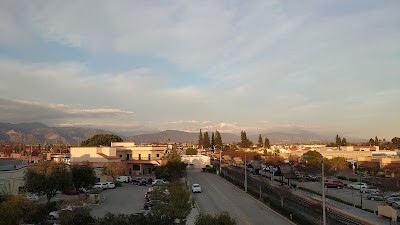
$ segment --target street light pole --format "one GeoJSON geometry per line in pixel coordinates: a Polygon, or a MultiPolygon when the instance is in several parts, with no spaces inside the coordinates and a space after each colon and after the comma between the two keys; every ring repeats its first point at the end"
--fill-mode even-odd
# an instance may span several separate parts
{"type": "Polygon", "coordinates": [[[247,166],[246,157],[246,153],[244,156],[245,161],[244,165],[245,179],[244,183],[245,191],[246,193],[247,191],[247,166]]]}
{"type": "Polygon", "coordinates": [[[220,161],[219,166],[220,168],[219,167],[220,173],[221,175],[221,171],[222,165],[221,167],[222,163],[222,146],[220,150],[220,153],[219,160],[220,158],[219,162],[220,161]]]}
{"type": "Polygon", "coordinates": [[[362,205],[362,193],[363,193],[361,189],[361,182],[362,182],[361,178],[362,174],[361,173],[359,174],[360,178],[359,182],[360,186],[360,200],[361,210],[363,208],[362,205]]]}
{"type": "Polygon", "coordinates": [[[323,212],[323,225],[326,225],[326,211],[325,194],[325,186],[324,182],[325,184],[324,171],[324,163],[322,160],[322,196],[323,212]]]}

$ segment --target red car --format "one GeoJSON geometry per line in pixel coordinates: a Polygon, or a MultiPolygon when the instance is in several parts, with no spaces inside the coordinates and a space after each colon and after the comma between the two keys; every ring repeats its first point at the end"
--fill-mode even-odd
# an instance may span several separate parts
{"type": "Polygon", "coordinates": [[[328,188],[342,188],[346,185],[343,182],[335,180],[328,180],[330,181],[325,181],[324,186],[328,188]]]}
{"type": "Polygon", "coordinates": [[[80,193],[80,191],[79,190],[71,189],[70,190],[66,190],[62,192],[63,194],[70,195],[79,195],[80,193]]]}

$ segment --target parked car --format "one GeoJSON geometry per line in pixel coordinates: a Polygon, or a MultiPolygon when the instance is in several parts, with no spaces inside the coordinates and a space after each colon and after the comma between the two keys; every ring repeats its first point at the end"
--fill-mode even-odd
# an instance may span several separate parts
{"type": "Polygon", "coordinates": [[[371,193],[367,195],[367,199],[374,201],[382,201],[384,200],[384,196],[382,194],[375,192],[376,193],[371,193]]]}
{"type": "Polygon", "coordinates": [[[132,182],[132,177],[130,176],[120,176],[115,180],[117,181],[127,183],[132,182]]]}
{"type": "Polygon", "coordinates": [[[349,184],[346,186],[352,189],[358,189],[356,190],[367,189],[368,187],[368,185],[366,183],[360,182],[354,182],[356,183],[349,184]]]}
{"type": "Polygon", "coordinates": [[[318,177],[314,175],[310,175],[312,174],[306,176],[306,180],[313,181],[317,181],[318,179],[318,177]]]}
{"type": "Polygon", "coordinates": [[[26,198],[32,201],[37,201],[39,198],[40,197],[36,194],[33,193],[29,193],[25,195],[26,198]]]}
{"type": "Polygon", "coordinates": [[[113,182],[106,182],[108,190],[109,189],[115,188],[115,183],[113,182]]]}
{"type": "Polygon", "coordinates": [[[152,186],[157,186],[167,183],[163,180],[160,179],[156,179],[152,182],[152,186]]]}
{"type": "Polygon", "coordinates": [[[327,180],[329,181],[325,181],[324,186],[328,188],[342,188],[346,185],[342,182],[337,180],[327,180]]]}
{"type": "Polygon", "coordinates": [[[103,182],[99,182],[97,183],[91,188],[96,189],[107,189],[108,188],[107,183],[103,182]]]}
{"type": "Polygon", "coordinates": [[[386,204],[390,205],[390,206],[395,202],[396,202],[400,201],[400,197],[391,197],[387,198],[384,200],[386,204]]]}
{"type": "Polygon", "coordinates": [[[368,187],[369,188],[364,188],[360,189],[360,192],[363,193],[379,193],[379,190],[378,190],[374,188],[368,187]]]}
{"type": "Polygon", "coordinates": [[[388,196],[389,197],[400,197],[400,192],[395,192],[393,193],[388,196]]]}
{"type": "Polygon", "coordinates": [[[69,190],[65,190],[61,193],[68,195],[79,195],[80,193],[80,191],[75,189],[67,189],[69,190]]]}
{"type": "Polygon", "coordinates": [[[201,193],[202,191],[202,189],[200,185],[198,184],[193,184],[192,187],[192,192],[194,193],[198,192],[196,193],[201,193]]]}
{"type": "Polygon", "coordinates": [[[392,207],[395,208],[400,208],[400,200],[398,201],[396,201],[392,202],[392,207]]]}
{"type": "Polygon", "coordinates": [[[143,185],[146,186],[147,185],[147,181],[146,178],[138,178],[137,181],[137,185],[139,186],[143,185]]]}

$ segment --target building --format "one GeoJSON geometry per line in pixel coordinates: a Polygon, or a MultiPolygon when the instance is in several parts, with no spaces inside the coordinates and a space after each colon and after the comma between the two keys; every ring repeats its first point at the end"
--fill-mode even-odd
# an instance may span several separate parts
{"type": "Polygon", "coordinates": [[[100,168],[109,163],[116,162],[120,162],[125,168],[125,174],[132,175],[149,174],[153,172],[156,167],[165,163],[166,156],[169,152],[167,145],[137,145],[133,142],[112,142],[110,147],[106,146],[90,147],[71,147],[70,152],[70,165],[76,165],[90,163],[95,167],[100,168]]]}
{"type": "Polygon", "coordinates": [[[182,155],[181,158],[182,161],[190,166],[190,168],[203,168],[207,166],[207,165],[211,165],[211,160],[209,156],[199,155],[182,155]]]}
{"type": "Polygon", "coordinates": [[[24,176],[26,168],[28,164],[28,161],[24,160],[16,160],[8,158],[2,158],[4,159],[0,159],[0,193],[5,194],[16,195],[20,193],[20,188],[24,186],[24,176]]]}

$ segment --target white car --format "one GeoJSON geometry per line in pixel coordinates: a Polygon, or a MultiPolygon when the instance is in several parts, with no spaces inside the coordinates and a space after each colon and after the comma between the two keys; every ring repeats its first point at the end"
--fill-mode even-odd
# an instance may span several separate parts
{"type": "Polygon", "coordinates": [[[108,190],[109,189],[115,188],[115,184],[112,182],[106,182],[108,190]]]}
{"type": "Polygon", "coordinates": [[[196,193],[201,193],[202,191],[201,186],[198,184],[193,184],[192,187],[192,192],[194,193],[198,192],[196,193]]]}
{"type": "Polygon", "coordinates": [[[160,179],[156,179],[152,182],[152,186],[157,186],[167,183],[163,180],[160,179]]]}
{"type": "Polygon", "coordinates": [[[354,182],[356,183],[348,184],[347,186],[348,188],[360,190],[369,188],[367,187],[369,186],[365,183],[361,182],[354,182]]]}
{"type": "Polygon", "coordinates": [[[33,193],[29,193],[28,195],[27,193],[25,197],[30,200],[32,201],[36,201],[40,198],[39,197],[38,195],[33,193]]]}
{"type": "Polygon", "coordinates": [[[99,182],[97,183],[91,188],[96,189],[107,189],[108,187],[107,183],[105,182],[99,182]]]}

